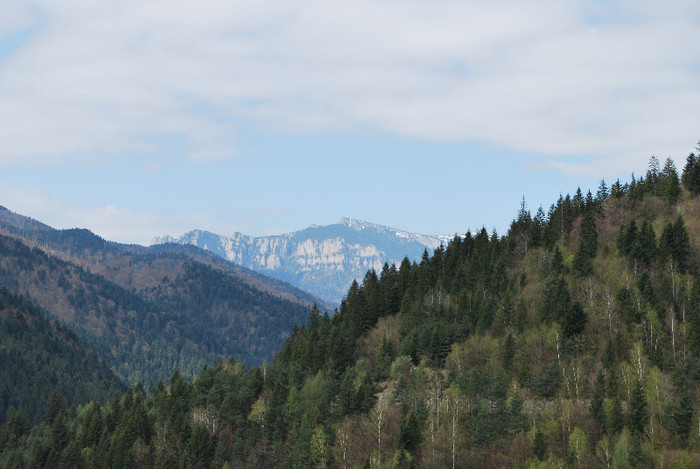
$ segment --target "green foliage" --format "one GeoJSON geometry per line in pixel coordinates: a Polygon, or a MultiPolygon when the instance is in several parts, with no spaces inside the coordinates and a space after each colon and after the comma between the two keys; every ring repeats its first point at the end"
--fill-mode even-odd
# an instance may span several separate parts
{"type": "Polygon", "coordinates": [[[94,400],[105,402],[114,394],[124,391],[124,385],[75,335],[54,320],[49,318],[37,307],[22,297],[13,295],[5,289],[0,287],[0,372],[0,422],[4,422],[11,408],[22,410],[30,421],[37,423],[44,417],[50,424],[66,406],[94,400]]]}
{"type": "MultiPolygon", "coordinates": [[[[290,335],[272,363],[250,368],[234,360],[213,360],[190,381],[188,373],[174,372],[169,382],[131,389],[106,404],[62,405],[58,393],[48,403],[45,421],[31,428],[22,413],[13,411],[0,430],[0,464],[23,467],[331,467],[637,467],[675,464],[691,466],[700,459],[695,432],[700,404],[700,280],[694,267],[700,216],[691,209],[697,203],[684,192],[677,193],[673,165],[652,159],[648,173],[626,184],[616,181],[609,189],[603,181],[595,196],[580,190],[559,199],[546,216],[541,209],[533,218],[524,204],[504,238],[483,229],[457,238],[415,263],[387,266],[352,284],[336,315],[329,316],[312,307],[306,325],[289,325],[290,335]]],[[[236,304],[212,299],[233,286],[204,267],[194,265],[164,282],[160,292],[148,296],[173,309],[193,309],[195,301],[214,311],[236,304]],[[194,297],[172,295],[176,281],[185,283],[194,297]]],[[[73,274],[68,271],[62,284],[75,291],[73,274]]],[[[215,345],[220,339],[196,328],[215,345]]],[[[224,328],[221,314],[213,317],[224,328]]]]}
{"type": "Polygon", "coordinates": [[[696,195],[700,194],[700,160],[694,153],[690,153],[686,161],[682,176],[682,182],[685,187],[691,194],[696,195]]]}
{"type": "Polygon", "coordinates": [[[544,433],[538,428],[535,432],[533,443],[532,452],[540,461],[544,460],[546,456],[547,446],[544,433]]]}
{"type": "Polygon", "coordinates": [[[543,375],[540,378],[538,382],[537,389],[540,395],[545,398],[553,398],[558,391],[561,383],[561,376],[558,364],[552,361],[546,368],[543,375]]]}
{"type": "Polygon", "coordinates": [[[631,396],[629,403],[628,424],[630,431],[633,435],[638,435],[642,433],[649,420],[648,406],[646,397],[641,382],[637,381],[631,396]]]}
{"type": "Polygon", "coordinates": [[[582,276],[590,276],[593,272],[592,260],[595,258],[597,251],[598,236],[595,221],[595,215],[593,210],[588,210],[584,215],[581,224],[579,244],[575,255],[573,265],[575,270],[582,276]]]}
{"type": "Polygon", "coordinates": [[[105,267],[99,274],[27,246],[21,240],[0,235],[0,283],[12,291],[26,292],[32,300],[60,319],[116,374],[133,387],[141,381],[148,390],[178,369],[191,379],[207,363],[211,363],[217,355],[232,356],[251,365],[272,357],[272,352],[283,346],[287,332],[309,315],[306,306],[260,290],[219,269],[179,254],[164,252],[137,254],[126,248],[119,249],[84,230],[52,231],[44,233],[52,239],[46,241],[57,249],[73,253],[105,267]],[[152,276],[162,279],[146,287],[135,281],[124,280],[152,276]]]}
{"type": "Polygon", "coordinates": [[[590,405],[590,410],[591,416],[596,424],[601,428],[605,427],[604,397],[605,395],[605,377],[601,368],[599,371],[595,381],[593,394],[590,405]]]}

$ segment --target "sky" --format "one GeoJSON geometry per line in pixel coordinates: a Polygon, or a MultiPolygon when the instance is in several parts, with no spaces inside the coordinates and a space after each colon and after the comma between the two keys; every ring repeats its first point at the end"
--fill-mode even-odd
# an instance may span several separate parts
{"type": "Polygon", "coordinates": [[[154,236],[182,234],[196,227],[228,235],[236,231],[257,236],[289,232],[350,217],[424,234],[455,234],[484,227],[504,235],[524,200],[532,213],[580,187],[595,192],[602,178],[609,183],[646,172],[650,156],[673,159],[680,170],[700,139],[700,13],[696,0],[489,0],[197,0],[61,0],[0,0],[0,205],[58,228],[84,227],[109,240],[148,245],[154,236]]]}

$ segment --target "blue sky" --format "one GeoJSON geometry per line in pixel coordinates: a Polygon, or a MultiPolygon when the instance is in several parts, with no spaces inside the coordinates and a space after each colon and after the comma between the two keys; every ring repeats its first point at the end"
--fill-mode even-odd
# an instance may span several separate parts
{"type": "Polygon", "coordinates": [[[254,2],[227,0],[16,1],[0,1],[0,204],[59,228],[86,227],[110,240],[148,244],[152,237],[202,228],[225,234],[235,231],[258,235],[287,232],[351,217],[427,234],[450,234],[483,227],[504,233],[524,198],[532,212],[580,186],[594,191],[602,177],[609,182],[644,172],[650,155],[674,159],[679,169],[700,138],[700,11],[692,1],[549,1],[404,0],[284,1],[254,2]]]}

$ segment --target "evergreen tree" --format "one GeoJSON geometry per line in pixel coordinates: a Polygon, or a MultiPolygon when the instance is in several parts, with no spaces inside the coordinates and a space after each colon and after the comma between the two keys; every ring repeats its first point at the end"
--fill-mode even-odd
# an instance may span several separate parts
{"type": "Polygon", "coordinates": [[[582,333],[584,331],[587,320],[587,315],[582,306],[578,301],[577,301],[570,304],[566,311],[562,321],[562,326],[564,337],[569,338],[582,333]]]}
{"type": "Polygon", "coordinates": [[[640,236],[638,228],[635,220],[632,220],[626,228],[622,224],[620,227],[620,233],[617,239],[617,246],[618,250],[622,255],[627,256],[631,255],[633,244],[640,236]]]}
{"type": "Polygon", "coordinates": [[[602,428],[604,428],[606,423],[605,418],[604,404],[605,390],[605,377],[601,368],[598,373],[594,386],[594,390],[590,406],[590,413],[596,423],[602,428]]]}
{"type": "Polygon", "coordinates": [[[535,433],[533,444],[533,454],[542,462],[545,458],[547,449],[547,445],[545,439],[544,433],[538,428],[535,433]]]}
{"type": "Polygon", "coordinates": [[[561,378],[559,367],[555,361],[549,364],[544,373],[539,380],[537,388],[542,396],[546,398],[552,398],[555,396],[559,389],[561,378]]]}
{"type": "Polygon", "coordinates": [[[411,412],[402,419],[400,428],[399,439],[399,447],[411,454],[416,454],[421,442],[421,428],[415,412],[411,412]]]}
{"type": "Polygon", "coordinates": [[[608,433],[612,435],[617,434],[621,432],[624,426],[625,422],[625,416],[621,401],[616,395],[612,400],[611,410],[607,420],[607,425],[608,433]]]}
{"type": "Polygon", "coordinates": [[[689,237],[682,215],[679,214],[673,225],[673,243],[671,252],[671,256],[677,261],[682,271],[687,270],[690,265],[690,253],[691,253],[689,237]]]}
{"type": "Polygon", "coordinates": [[[604,179],[600,183],[596,195],[596,201],[599,207],[600,208],[607,201],[609,196],[610,196],[607,185],[604,179]]]}
{"type": "Polygon", "coordinates": [[[595,220],[595,216],[593,210],[587,210],[582,220],[580,233],[579,244],[574,259],[574,268],[580,275],[585,276],[591,275],[593,271],[592,260],[596,256],[598,235],[595,220]]]}
{"type": "Polygon", "coordinates": [[[508,433],[513,434],[520,432],[526,431],[528,426],[528,421],[527,416],[523,413],[524,405],[524,399],[521,393],[516,390],[512,394],[508,408],[508,414],[507,429],[508,433]]]}
{"type": "Polygon", "coordinates": [[[62,414],[66,410],[66,406],[64,397],[56,388],[51,394],[46,404],[46,407],[44,412],[45,420],[49,425],[53,425],[58,416],[62,414]]]}
{"type": "Polygon", "coordinates": [[[617,179],[615,183],[611,186],[610,195],[611,199],[619,199],[623,197],[625,193],[625,191],[619,179],[617,179]]]}
{"type": "Polygon", "coordinates": [[[486,404],[482,399],[477,398],[474,403],[470,422],[472,430],[472,442],[475,447],[480,448],[485,446],[494,438],[494,429],[492,417],[486,404]]]}
{"type": "Polygon", "coordinates": [[[540,319],[545,322],[552,321],[556,321],[560,322],[567,312],[570,307],[571,301],[571,297],[567,283],[563,275],[556,277],[550,278],[545,287],[543,294],[543,298],[539,313],[540,319]]]}
{"type": "Polygon", "coordinates": [[[550,266],[550,270],[553,275],[558,275],[564,273],[565,267],[564,268],[563,257],[559,246],[555,246],[551,259],[550,266]]]}
{"type": "Polygon", "coordinates": [[[649,419],[648,408],[646,398],[641,381],[638,380],[630,398],[628,417],[628,423],[631,433],[641,434],[649,419]]]}
{"type": "Polygon", "coordinates": [[[690,433],[693,421],[693,402],[692,397],[687,388],[681,394],[678,404],[674,408],[672,415],[672,430],[681,440],[683,444],[687,443],[688,437],[690,433]]]}
{"type": "Polygon", "coordinates": [[[700,194],[700,159],[694,153],[690,153],[686,161],[682,176],[682,180],[683,184],[690,193],[694,195],[700,194]]]}
{"type": "Polygon", "coordinates": [[[664,166],[659,176],[659,180],[657,194],[660,196],[665,198],[669,203],[674,204],[676,203],[681,193],[680,180],[674,163],[672,159],[668,158],[665,162],[664,166]]]}

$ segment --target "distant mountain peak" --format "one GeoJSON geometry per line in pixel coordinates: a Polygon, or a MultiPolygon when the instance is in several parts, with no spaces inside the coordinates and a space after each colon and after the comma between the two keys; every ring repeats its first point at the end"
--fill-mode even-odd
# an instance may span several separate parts
{"type": "Polygon", "coordinates": [[[419,260],[425,250],[433,250],[451,240],[452,236],[437,236],[417,234],[344,216],[338,223],[329,225],[313,225],[298,231],[270,236],[252,236],[236,233],[229,237],[201,230],[193,230],[177,238],[166,236],[154,239],[153,244],[168,243],[192,244],[212,252],[226,259],[263,274],[278,278],[333,304],[339,304],[354,279],[362,279],[369,269],[381,270],[384,264],[398,264],[406,257],[412,260],[419,260]]]}

